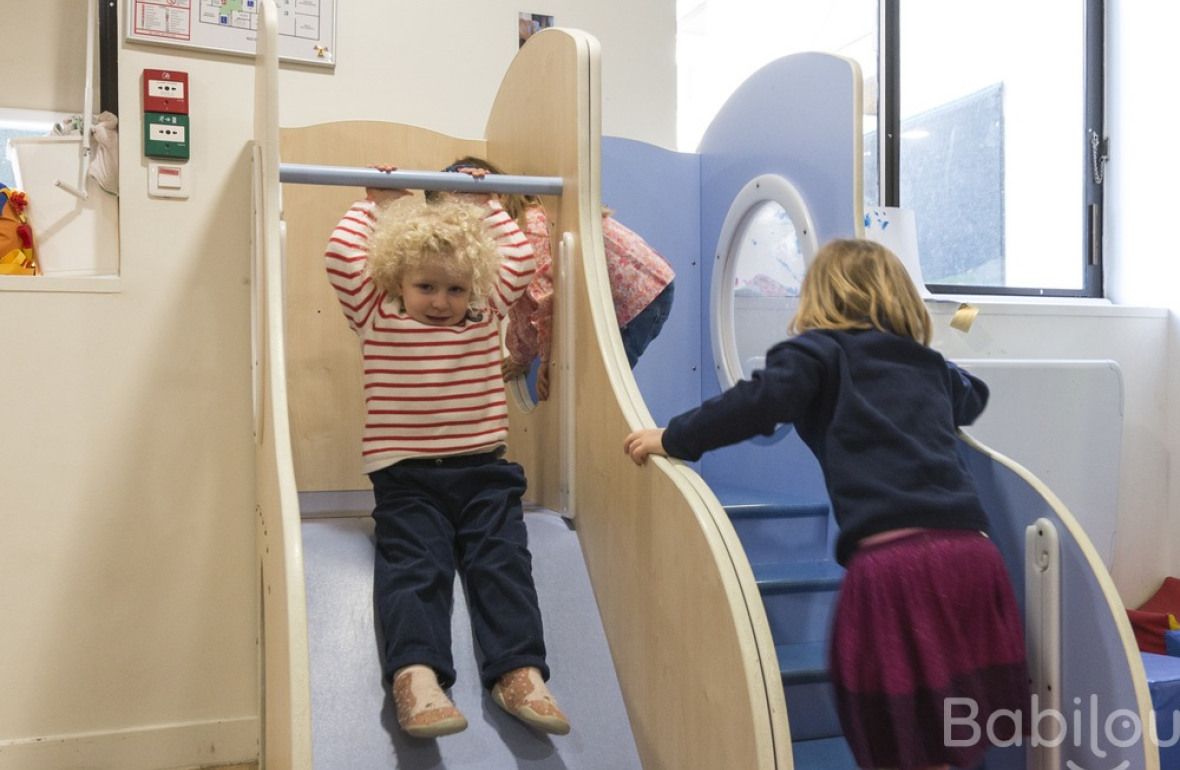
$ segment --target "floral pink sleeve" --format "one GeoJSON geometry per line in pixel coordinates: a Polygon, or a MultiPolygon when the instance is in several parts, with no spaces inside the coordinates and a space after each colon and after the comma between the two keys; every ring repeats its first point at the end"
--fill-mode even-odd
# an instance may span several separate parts
{"type": "Polygon", "coordinates": [[[621,328],[625,326],[649,305],[674,279],[674,272],[668,262],[637,233],[623,225],[611,216],[604,216],[602,222],[604,249],[617,322],[621,328]]]}

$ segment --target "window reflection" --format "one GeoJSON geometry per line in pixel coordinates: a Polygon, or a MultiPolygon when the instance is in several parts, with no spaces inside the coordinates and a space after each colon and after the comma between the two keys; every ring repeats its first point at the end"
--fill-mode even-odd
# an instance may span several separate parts
{"type": "Polygon", "coordinates": [[[733,313],[734,335],[742,377],[749,377],[754,370],[761,367],[763,355],[767,349],[787,336],[787,326],[797,307],[800,287],[806,264],[797,229],[787,211],[777,201],[761,201],[750,209],[731,248],[730,257],[733,261],[733,313]]]}

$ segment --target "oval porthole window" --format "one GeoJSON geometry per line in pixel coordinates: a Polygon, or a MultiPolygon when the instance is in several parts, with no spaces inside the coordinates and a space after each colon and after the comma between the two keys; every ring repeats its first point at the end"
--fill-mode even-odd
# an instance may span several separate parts
{"type": "Polygon", "coordinates": [[[711,309],[713,350],[720,386],[727,389],[762,366],[765,351],[788,336],[787,327],[797,308],[803,275],[818,246],[813,224],[804,200],[792,184],[779,175],[762,175],[748,182],[734,199],[724,221],[718,243],[712,283],[711,309]]]}

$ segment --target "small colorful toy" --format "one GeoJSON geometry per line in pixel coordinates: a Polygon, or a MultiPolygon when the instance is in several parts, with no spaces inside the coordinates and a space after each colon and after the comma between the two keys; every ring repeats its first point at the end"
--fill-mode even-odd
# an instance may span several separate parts
{"type": "Polygon", "coordinates": [[[32,229],[27,218],[28,197],[25,192],[0,186],[0,275],[36,275],[40,274],[32,229]]]}

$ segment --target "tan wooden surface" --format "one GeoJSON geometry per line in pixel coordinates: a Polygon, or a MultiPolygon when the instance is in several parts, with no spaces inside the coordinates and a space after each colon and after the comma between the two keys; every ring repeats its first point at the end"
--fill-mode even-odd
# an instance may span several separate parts
{"type": "MultiPolygon", "coordinates": [[[[585,64],[587,42],[564,31],[556,31],[521,50],[501,83],[485,133],[489,152],[498,166],[510,173],[561,177],[566,185],[562,197],[543,199],[555,235],[552,252],[555,281],[562,268],[559,244],[563,232],[578,233],[590,204],[575,186],[583,177],[585,143],[589,141],[586,107],[585,64]]],[[[525,467],[529,483],[528,499],[549,509],[569,513],[561,415],[573,394],[571,379],[560,375],[570,364],[569,353],[558,341],[566,333],[562,304],[568,301],[559,286],[555,293],[550,397],[526,414],[510,399],[509,457],[525,467]]]]}
{"type": "Polygon", "coordinates": [[[531,476],[540,476],[542,501],[561,498],[543,464],[552,461],[563,437],[554,433],[554,416],[567,406],[575,410],[576,436],[570,484],[576,524],[641,758],[648,769],[792,768],[781,685],[769,630],[751,570],[724,511],[692,471],[680,464],[660,460],[638,469],[622,452],[622,439],[631,427],[653,424],[626,362],[613,311],[602,246],[600,207],[600,105],[598,46],[594,39],[577,31],[553,30],[537,34],[515,59],[504,80],[486,132],[489,149],[499,157],[515,159],[530,172],[560,174],[566,183],[556,229],[573,233],[576,246],[567,284],[558,285],[557,302],[573,303],[575,345],[566,349],[559,329],[555,334],[555,377],[572,367],[573,380],[557,381],[549,411],[515,415],[515,432],[534,438],[535,458],[515,445],[531,476]],[[540,166],[544,157],[557,164],[556,171],[540,166]]]}
{"type": "Polygon", "coordinates": [[[299,508],[290,449],[283,321],[279,208],[277,12],[272,0],[262,0],[255,77],[255,142],[251,149],[255,227],[253,263],[253,350],[256,511],[256,543],[259,573],[261,731],[259,753],[262,765],[289,770],[312,770],[308,641],[299,508]]]}

